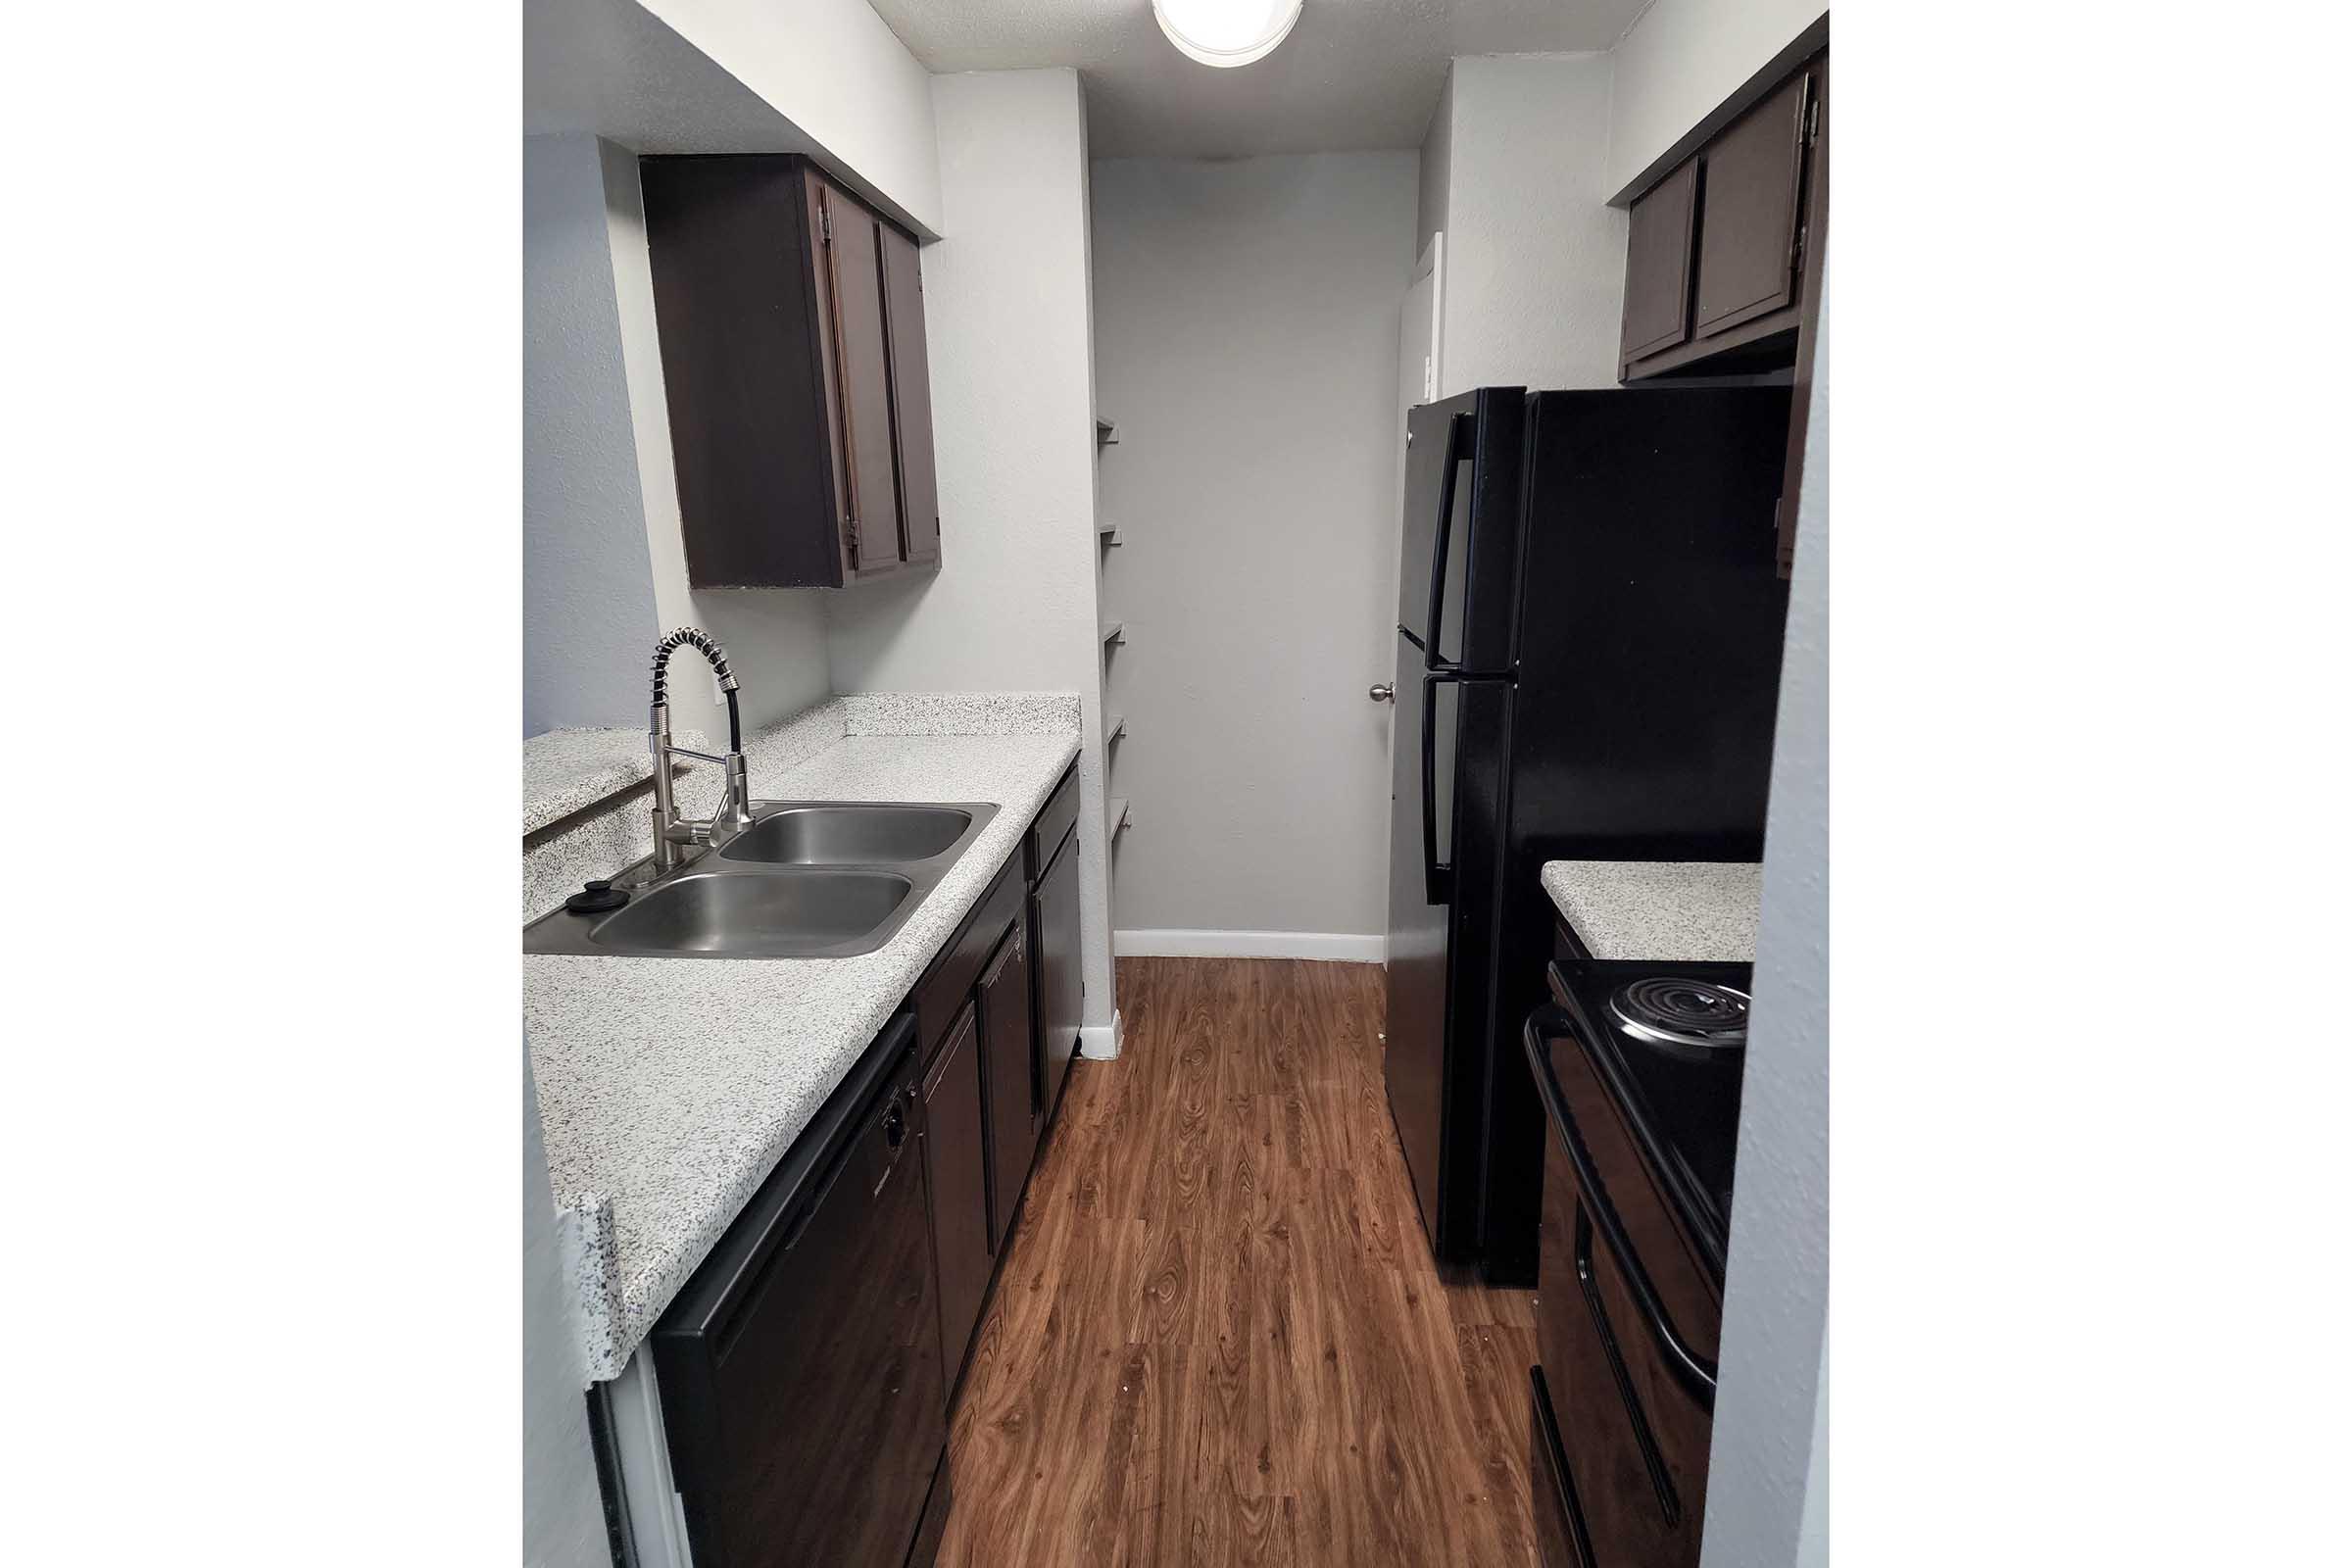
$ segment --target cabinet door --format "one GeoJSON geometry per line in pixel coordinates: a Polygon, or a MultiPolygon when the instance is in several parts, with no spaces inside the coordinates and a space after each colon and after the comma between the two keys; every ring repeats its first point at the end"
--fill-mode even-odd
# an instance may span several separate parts
{"type": "Polygon", "coordinates": [[[952,1389],[971,1340],[991,1275],[993,1249],[988,1210],[986,1144],[977,1008],[967,1004],[924,1080],[924,1153],[940,1290],[939,1312],[945,1386],[952,1389]]]}
{"type": "Polygon", "coordinates": [[[1719,136],[1704,152],[1698,244],[1696,332],[1702,339],[1794,303],[1796,253],[1809,76],[1801,72],[1762,100],[1719,136]]]}
{"type": "Polygon", "coordinates": [[[1000,1249],[1009,1234],[1038,1140],[1039,1127],[1026,918],[1017,919],[983,974],[978,988],[982,1045],[986,1070],[990,1139],[990,1236],[1000,1249]]]}
{"type": "Polygon", "coordinates": [[[880,238],[887,322],[895,454],[898,465],[901,549],[904,559],[910,564],[934,563],[940,555],[938,504],[919,254],[915,242],[893,227],[882,225],[880,238]]]}
{"type": "Polygon", "coordinates": [[[904,559],[899,540],[897,483],[891,444],[891,400],[878,220],[853,198],[827,182],[820,191],[820,243],[826,259],[834,385],[849,517],[846,567],[864,577],[895,567],[904,559]]]}
{"type": "Polygon", "coordinates": [[[1683,344],[1690,337],[1691,247],[1699,162],[1694,158],[1682,165],[1633,203],[1629,212],[1627,273],[1620,359],[1629,362],[1683,344]]]}
{"type": "Polygon", "coordinates": [[[843,580],[843,534],[848,514],[833,428],[826,284],[815,196],[801,166],[788,158],[658,157],[641,160],[639,170],[680,519],[691,582],[696,586],[839,586],[843,580]]]}
{"type": "Polygon", "coordinates": [[[1042,1119],[1050,1119],[1057,1106],[1084,1023],[1079,912],[1079,837],[1071,831],[1037,885],[1033,898],[1032,919],[1037,958],[1037,1007],[1042,1119]]]}

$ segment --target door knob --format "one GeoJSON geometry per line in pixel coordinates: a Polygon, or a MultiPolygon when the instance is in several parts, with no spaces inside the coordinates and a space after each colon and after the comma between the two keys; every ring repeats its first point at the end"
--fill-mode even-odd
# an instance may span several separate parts
{"type": "Polygon", "coordinates": [[[1368,697],[1375,702],[1394,702],[1394,685],[1387,683],[1372,685],[1368,691],[1368,697]]]}

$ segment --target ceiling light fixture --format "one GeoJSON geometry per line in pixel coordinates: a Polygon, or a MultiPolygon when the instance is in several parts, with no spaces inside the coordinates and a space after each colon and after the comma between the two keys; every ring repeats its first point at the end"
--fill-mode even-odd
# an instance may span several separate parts
{"type": "Polygon", "coordinates": [[[1214,68],[1243,67],[1266,56],[1286,38],[1299,16],[1302,0],[1152,0],[1155,19],[1170,41],[1190,58],[1214,68]]]}

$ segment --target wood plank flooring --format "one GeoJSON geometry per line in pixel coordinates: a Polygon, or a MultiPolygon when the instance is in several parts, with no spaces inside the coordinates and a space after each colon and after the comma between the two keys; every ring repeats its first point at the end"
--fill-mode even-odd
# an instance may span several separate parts
{"type": "Polygon", "coordinates": [[[1380,966],[1278,960],[1120,959],[1118,979],[1126,1045],[1117,1061],[1079,1061],[983,1325],[951,1429],[955,1505],[937,1562],[956,1568],[1174,1564],[1391,1565],[1530,1564],[1526,1368],[1536,1356],[1531,1295],[1441,1275],[1430,1257],[1384,1096],[1380,1054],[1384,990],[1380,966]]]}

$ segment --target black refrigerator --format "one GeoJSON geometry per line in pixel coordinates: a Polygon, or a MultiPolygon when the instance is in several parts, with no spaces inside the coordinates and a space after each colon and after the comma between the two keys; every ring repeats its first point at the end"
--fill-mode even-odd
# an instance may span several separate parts
{"type": "Polygon", "coordinates": [[[1783,386],[1538,391],[1491,387],[1410,411],[1397,632],[1388,948],[1387,1091],[1424,1225],[1440,1259],[1477,1262],[1496,1284],[1534,1280],[1544,1114],[1517,1045],[1519,1021],[1541,1001],[1555,916],[1539,881],[1542,863],[1557,859],[1760,859],[1788,585],[1776,575],[1775,527],[1791,394],[1783,386]]]}

